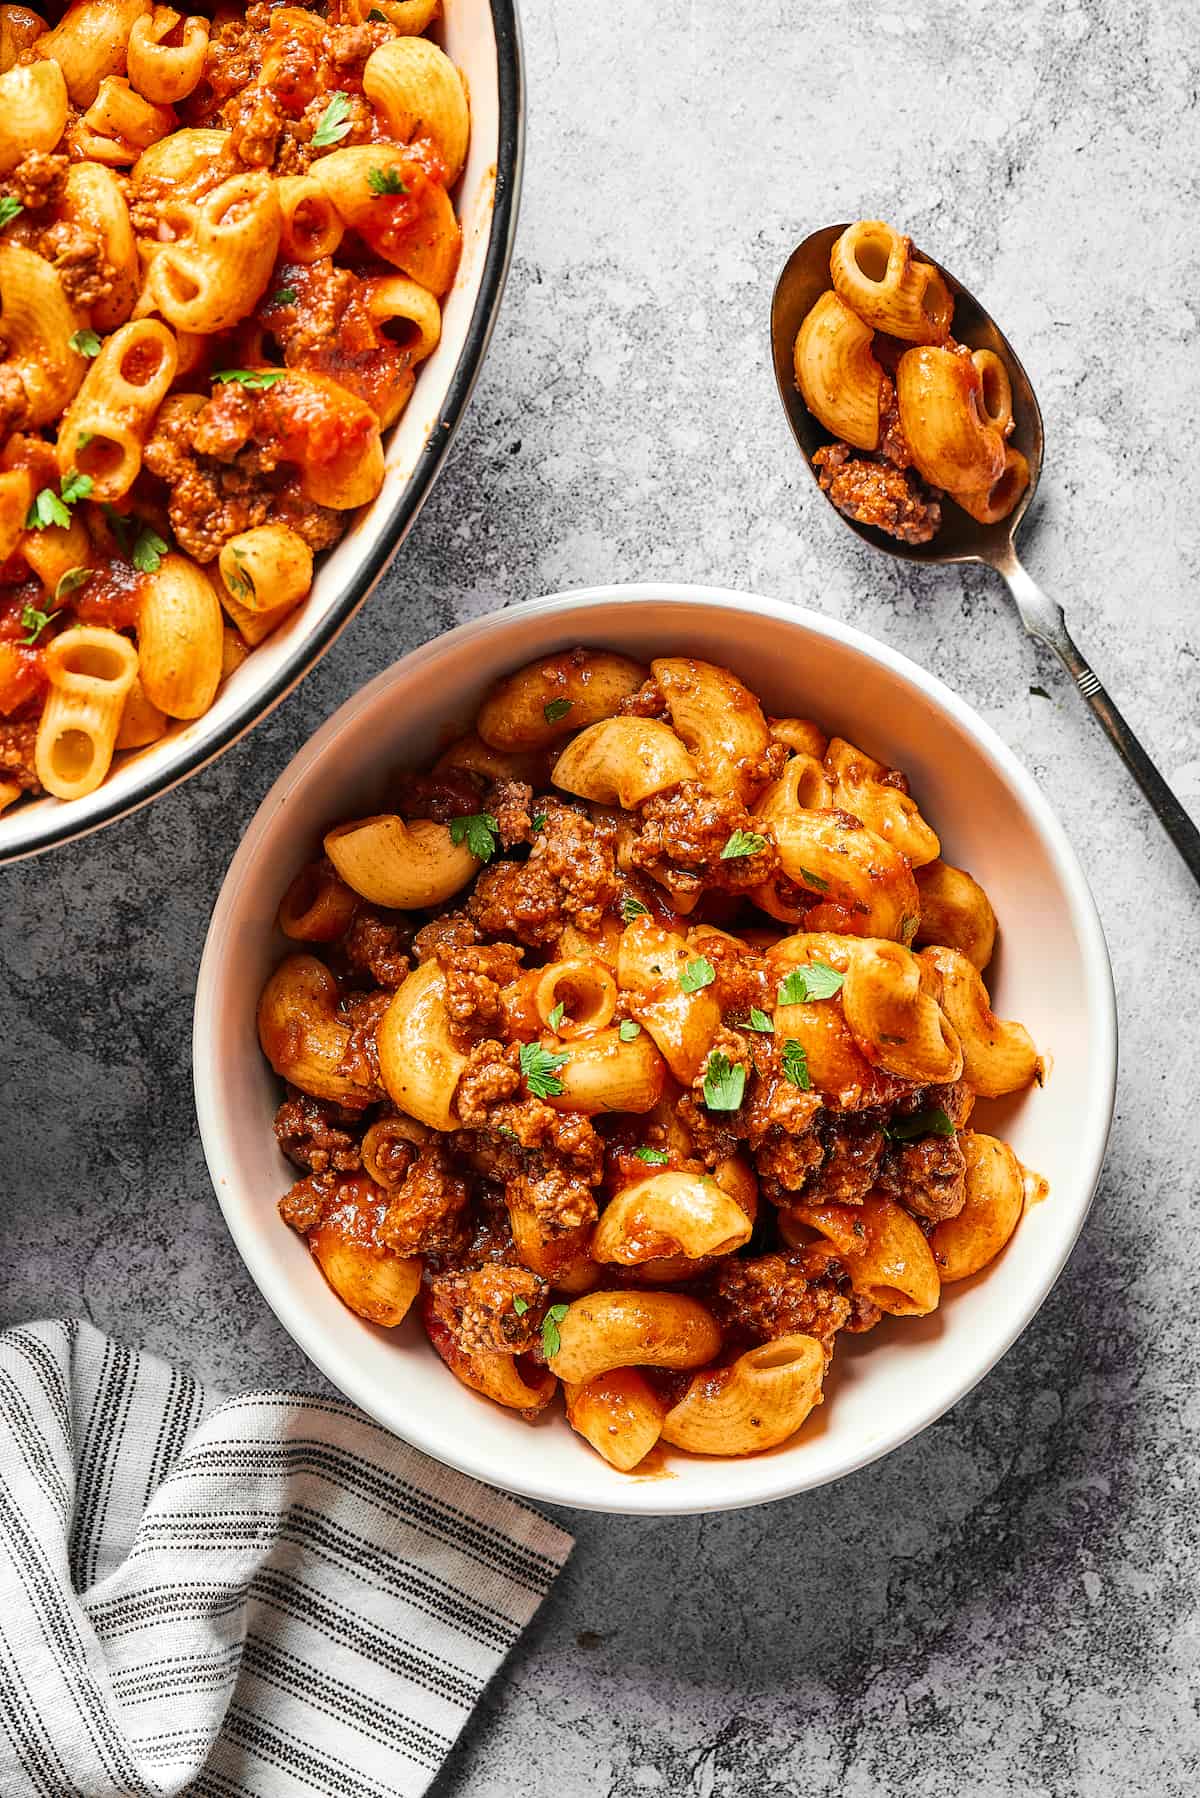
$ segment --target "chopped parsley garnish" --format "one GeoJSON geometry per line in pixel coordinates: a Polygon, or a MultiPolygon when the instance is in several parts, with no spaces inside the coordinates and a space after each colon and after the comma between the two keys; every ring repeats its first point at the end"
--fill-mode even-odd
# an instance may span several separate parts
{"type": "Polygon", "coordinates": [[[143,573],[152,574],[158,570],[163,556],[168,553],[168,544],[151,528],[145,525],[139,532],[132,549],[132,560],[134,567],[143,573]]]}
{"type": "Polygon", "coordinates": [[[530,1094],[543,1099],[561,1095],[564,1089],[562,1083],[557,1077],[557,1072],[571,1059],[566,1052],[549,1052],[538,1043],[523,1043],[519,1052],[519,1064],[530,1094]]]}
{"type": "Polygon", "coordinates": [[[531,820],[531,829],[535,832],[540,832],[544,827],[547,821],[547,815],[544,813],[538,813],[533,816],[531,820]]]}
{"type": "Polygon", "coordinates": [[[49,488],[42,488],[34,499],[26,518],[26,529],[44,529],[53,526],[69,528],[71,520],[67,505],[49,488]]]}
{"type": "Polygon", "coordinates": [[[542,1331],[544,1352],[548,1360],[557,1355],[561,1346],[561,1340],[559,1326],[565,1318],[569,1309],[569,1304],[560,1302],[549,1308],[543,1321],[542,1331]]]}
{"type": "Polygon", "coordinates": [[[265,368],[252,370],[236,369],[215,371],[212,378],[215,383],[222,384],[236,383],[249,391],[263,391],[285,378],[288,372],[286,369],[274,369],[265,368]]]}
{"type": "Polygon", "coordinates": [[[741,1105],[744,1094],[746,1073],[745,1067],[740,1063],[732,1063],[722,1051],[714,1051],[709,1055],[703,1083],[704,1104],[711,1110],[734,1111],[741,1105]]]}
{"type": "Polygon", "coordinates": [[[559,1001],[551,1011],[547,1020],[550,1028],[557,1032],[562,1024],[565,1014],[565,1002],[559,1001]]]}
{"type": "Polygon", "coordinates": [[[377,197],[389,195],[402,195],[408,191],[394,166],[384,169],[372,167],[367,173],[367,181],[371,193],[377,197]]]}
{"type": "Polygon", "coordinates": [[[498,1125],[498,1134],[514,1142],[519,1143],[519,1139],[516,1133],[510,1126],[504,1125],[498,1125]]]}
{"type": "Polygon", "coordinates": [[[891,1123],[885,1130],[885,1135],[894,1140],[908,1142],[925,1135],[949,1137],[955,1135],[955,1124],[942,1107],[930,1107],[891,1123]]]}
{"type": "Polygon", "coordinates": [[[92,577],[93,569],[83,566],[77,566],[66,571],[58,580],[54,595],[56,602],[60,602],[67,596],[81,587],[92,577]]]}
{"type": "Polygon", "coordinates": [[[459,846],[465,841],[470,852],[482,862],[488,862],[496,852],[498,827],[496,818],[490,812],[453,818],[449,825],[452,842],[459,846]]]}
{"type": "Polygon", "coordinates": [[[369,12],[367,16],[368,22],[388,23],[389,22],[385,14],[377,7],[373,7],[369,12]]]}
{"type": "Polygon", "coordinates": [[[76,446],[77,450],[85,450],[94,439],[94,433],[87,430],[82,430],[78,432],[76,439],[76,446]]]}
{"type": "Polygon", "coordinates": [[[519,1295],[513,1297],[513,1311],[518,1316],[522,1316],[526,1314],[530,1308],[528,1300],[519,1295]]]}
{"type": "Polygon", "coordinates": [[[634,1151],[635,1157],[648,1165],[655,1166],[665,1165],[669,1159],[668,1153],[660,1149],[651,1147],[640,1147],[634,1151]]]}
{"type": "Polygon", "coordinates": [[[24,645],[31,645],[35,643],[41,631],[51,619],[53,612],[44,612],[27,603],[22,610],[20,618],[21,628],[30,633],[21,640],[24,645]]]}
{"type": "Polygon", "coordinates": [[[100,336],[92,329],[81,329],[72,334],[69,340],[69,347],[83,357],[90,359],[95,358],[100,352],[102,346],[100,336]]]}
{"type": "Polygon", "coordinates": [[[623,1042],[629,1042],[636,1039],[642,1030],[639,1023],[631,1019],[621,1020],[618,1030],[619,1040],[623,1042]]]}
{"type": "Polygon", "coordinates": [[[632,894],[627,894],[622,897],[620,904],[621,915],[626,924],[630,923],[639,916],[649,916],[649,908],[641,901],[632,894]]]}
{"type": "Polygon", "coordinates": [[[815,961],[807,966],[790,971],[778,989],[777,1003],[786,1005],[824,1000],[834,997],[844,985],[845,977],[823,961],[815,961]]]}
{"type": "Polygon", "coordinates": [[[828,891],[829,882],[810,870],[801,867],[799,872],[805,884],[820,891],[828,891]]]}
{"type": "Polygon", "coordinates": [[[24,206],[11,195],[0,196],[0,230],[9,223],[24,210],[24,206]]]}
{"type": "Polygon", "coordinates": [[[711,984],[715,978],[715,968],[707,958],[701,956],[687,963],[678,976],[680,988],[684,993],[691,994],[711,984]]]}
{"type": "Polygon", "coordinates": [[[919,918],[912,915],[906,915],[901,919],[900,941],[907,946],[912,942],[919,930],[919,918]]]}
{"type": "Polygon", "coordinates": [[[543,707],[544,720],[549,723],[555,723],[563,719],[569,713],[573,706],[573,700],[559,697],[549,702],[543,707]]]}
{"type": "Polygon", "coordinates": [[[810,1091],[812,1085],[808,1067],[806,1050],[798,1040],[789,1038],[784,1043],[782,1053],[782,1067],[785,1078],[805,1091],[810,1091]]]}
{"type": "Polygon", "coordinates": [[[749,1027],[758,1033],[773,1034],[774,1028],[772,1019],[758,1007],[751,1007],[749,1015],[749,1027]]]}
{"type": "Polygon", "coordinates": [[[60,483],[60,496],[65,505],[71,506],[88,497],[94,485],[91,475],[83,474],[73,467],[60,483]]]}
{"type": "Polygon", "coordinates": [[[271,297],[269,304],[282,306],[294,304],[299,296],[295,287],[285,286],[278,289],[271,297]]]}
{"type": "Polygon", "coordinates": [[[324,148],[338,142],[348,134],[351,128],[349,95],[342,91],[337,91],[332,96],[322,114],[310,141],[313,147],[324,148]]]}
{"type": "Polygon", "coordinates": [[[734,859],[756,855],[766,847],[766,839],[757,833],[735,829],[721,850],[720,860],[734,859]]]}

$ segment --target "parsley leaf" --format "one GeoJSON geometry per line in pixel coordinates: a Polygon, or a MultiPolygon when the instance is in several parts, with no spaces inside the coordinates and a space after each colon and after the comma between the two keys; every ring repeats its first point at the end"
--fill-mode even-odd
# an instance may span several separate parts
{"type": "Polygon", "coordinates": [[[49,488],[43,488],[37,494],[26,516],[26,528],[32,530],[52,527],[69,528],[71,520],[69,511],[60,498],[49,488]]]}
{"type": "Polygon", "coordinates": [[[367,21],[372,22],[389,23],[387,16],[377,7],[373,7],[369,12],[367,16],[367,21]]]}
{"type": "Polygon", "coordinates": [[[73,467],[60,483],[60,496],[65,505],[70,506],[89,496],[95,483],[90,475],[82,474],[73,467]]]}
{"type": "Polygon", "coordinates": [[[544,1352],[548,1360],[558,1354],[561,1344],[559,1326],[566,1316],[570,1305],[561,1302],[549,1307],[544,1319],[542,1329],[544,1352]]]}
{"type": "Polygon", "coordinates": [[[513,1299],[513,1311],[518,1316],[523,1316],[530,1308],[528,1300],[517,1294],[513,1299]]]}
{"type": "Polygon", "coordinates": [[[390,166],[386,169],[372,167],[368,172],[367,180],[370,191],[375,197],[406,194],[407,189],[394,166],[390,166]]]}
{"type": "Polygon", "coordinates": [[[290,286],[285,286],[278,289],[271,297],[269,304],[281,306],[294,304],[298,297],[297,289],[290,286]]]}
{"type": "Polygon", "coordinates": [[[895,1122],[885,1128],[885,1135],[893,1140],[908,1142],[924,1135],[934,1135],[948,1137],[955,1135],[954,1123],[942,1107],[930,1107],[895,1122]]]}
{"type": "Polygon", "coordinates": [[[87,430],[82,430],[78,432],[76,439],[76,446],[77,450],[85,450],[94,439],[94,433],[87,430]]]}
{"type": "Polygon", "coordinates": [[[621,1020],[618,1031],[619,1041],[628,1042],[635,1040],[642,1030],[639,1023],[631,1019],[621,1020]]]}
{"type": "Polygon", "coordinates": [[[0,196],[0,230],[9,223],[24,210],[24,206],[11,195],[0,196]]]}
{"type": "Polygon", "coordinates": [[[730,836],[721,851],[720,860],[734,859],[756,855],[766,847],[766,838],[756,833],[736,829],[730,836]]]}
{"type": "Polygon", "coordinates": [[[483,862],[489,861],[496,852],[498,827],[496,818],[490,812],[452,818],[449,826],[452,842],[460,846],[465,840],[470,853],[483,862]]]}
{"type": "Polygon", "coordinates": [[[805,1091],[811,1091],[812,1085],[808,1067],[806,1050],[798,1040],[789,1038],[784,1042],[782,1054],[782,1065],[785,1078],[805,1091]]]}
{"type": "Polygon", "coordinates": [[[640,1147],[634,1151],[635,1157],[648,1165],[655,1166],[661,1166],[667,1164],[669,1157],[667,1152],[653,1147],[640,1147]]]}
{"type": "Polygon", "coordinates": [[[91,578],[93,570],[85,566],[77,566],[66,571],[58,580],[54,595],[56,602],[61,602],[65,597],[79,588],[91,578]]]}
{"type": "Polygon", "coordinates": [[[845,977],[823,961],[816,961],[804,967],[791,970],[778,988],[777,1003],[786,1005],[824,1000],[834,997],[844,985],[845,977]]]}
{"type": "Polygon", "coordinates": [[[349,96],[343,91],[337,91],[332,96],[322,114],[310,141],[313,147],[324,148],[338,142],[347,135],[351,128],[349,96]]]}
{"type": "Polygon", "coordinates": [[[69,340],[69,347],[82,356],[89,359],[95,358],[100,352],[101,346],[101,339],[95,331],[90,329],[81,329],[72,334],[69,340]]]}
{"type": "Polygon", "coordinates": [[[703,1083],[704,1104],[711,1110],[734,1111],[741,1105],[744,1094],[746,1071],[742,1064],[730,1062],[727,1056],[721,1051],[714,1051],[709,1055],[703,1083]]]}
{"type": "Polygon", "coordinates": [[[556,698],[545,705],[543,709],[544,719],[549,723],[555,723],[563,719],[572,709],[573,701],[566,698],[556,698]]]}
{"type": "Polygon", "coordinates": [[[749,1015],[749,1027],[758,1033],[773,1034],[774,1026],[772,1019],[759,1008],[751,1007],[749,1015]]]}
{"type": "Polygon", "coordinates": [[[215,371],[211,379],[218,384],[236,383],[249,391],[263,391],[285,378],[288,371],[284,369],[264,369],[246,370],[235,369],[215,371]]]}
{"type": "Polygon", "coordinates": [[[549,1027],[557,1032],[562,1024],[565,1013],[565,1002],[559,1001],[549,1014],[548,1023],[549,1027]]]}
{"type": "Polygon", "coordinates": [[[533,816],[531,820],[531,829],[535,832],[540,832],[544,827],[547,821],[547,815],[544,813],[538,813],[533,816]]]}
{"type": "Polygon", "coordinates": [[[811,871],[802,867],[799,872],[805,884],[820,891],[827,891],[830,883],[811,871]]]}
{"type": "Polygon", "coordinates": [[[804,969],[809,1001],[833,998],[841,989],[845,982],[845,975],[838,973],[831,965],[816,959],[804,969]]]}
{"type": "Polygon", "coordinates": [[[543,1099],[561,1095],[564,1089],[561,1081],[556,1077],[558,1071],[571,1059],[566,1052],[553,1053],[546,1050],[538,1043],[523,1043],[519,1052],[519,1064],[530,1094],[543,1099]]]}
{"type": "Polygon", "coordinates": [[[911,915],[906,915],[901,919],[900,941],[908,947],[915,938],[919,928],[919,917],[911,915]]]}
{"type": "Polygon", "coordinates": [[[630,923],[639,916],[649,916],[649,908],[641,901],[632,894],[627,894],[622,897],[620,904],[621,915],[626,924],[630,923]]]}
{"type": "Polygon", "coordinates": [[[500,1125],[498,1128],[498,1133],[507,1139],[519,1144],[519,1139],[515,1131],[510,1127],[506,1125],[500,1125]]]}
{"type": "Polygon", "coordinates": [[[141,572],[149,574],[157,571],[161,563],[162,556],[168,553],[168,544],[151,528],[145,525],[139,532],[132,549],[132,560],[134,567],[141,572]]]}
{"type": "Polygon", "coordinates": [[[27,603],[22,610],[20,618],[20,627],[30,633],[20,641],[27,646],[35,643],[41,631],[53,616],[53,612],[44,612],[27,603]]]}
{"type": "Polygon", "coordinates": [[[711,984],[715,978],[715,968],[707,958],[701,956],[687,963],[678,976],[680,988],[684,993],[691,994],[711,984]]]}

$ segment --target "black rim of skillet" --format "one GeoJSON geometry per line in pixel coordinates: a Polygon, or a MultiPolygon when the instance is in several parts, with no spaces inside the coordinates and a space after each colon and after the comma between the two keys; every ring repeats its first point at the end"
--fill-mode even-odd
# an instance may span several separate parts
{"type": "Polygon", "coordinates": [[[81,826],[72,822],[70,804],[61,806],[61,816],[39,841],[7,851],[0,845],[0,865],[14,863],[89,834],[132,813],[206,767],[273,710],[303,679],[366,601],[408,533],[434,483],[474,388],[498,314],[514,243],[524,150],[524,68],[516,0],[489,0],[496,43],[499,123],[494,206],[482,278],[463,348],[435,426],[377,540],[342,593],[314,631],[299,644],[265,689],[243,703],[212,740],[198,746],[180,764],[155,775],[137,795],[114,800],[81,826]]]}

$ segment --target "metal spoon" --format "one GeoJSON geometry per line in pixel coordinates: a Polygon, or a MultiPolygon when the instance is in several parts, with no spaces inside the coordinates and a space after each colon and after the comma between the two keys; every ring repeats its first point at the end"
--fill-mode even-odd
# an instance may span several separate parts
{"type": "MultiPolygon", "coordinates": [[[[1029,378],[1010,344],[980,304],[947,270],[920,250],[919,255],[939,269],[955,299],[953,336],[973,348],[990,348],[1002,358],[1011,378],[1015,427],[1011,442],[1029,461],[1029,484],[1010,516],[992,525],[979,523],[945,497],[940,530],[929,543],[908,544],[837,512],[845,525],[873,547],[909,561],[931,564],[984,563],[1004,577],[1026,630],[1054,651],[1061,659],[1155,811],[1196,880],[1200,883],[1200,831],[1165,781],[1067,631],[1062,608],[1039,588],[1018,560],[1013,538],[1035,494],[1042,466],[1044,437],[1041,415],[1029,378]]],[[[830,287],[830,252],[845,225],[834,225],[809,235],[792,253],[779,276],[772,302],[771,335],[776,378],[784,408],[814,482],[813,453],[831,437],[810,413],[794,381],[793,347],[802,320],[823,291],[830,287]]]]}

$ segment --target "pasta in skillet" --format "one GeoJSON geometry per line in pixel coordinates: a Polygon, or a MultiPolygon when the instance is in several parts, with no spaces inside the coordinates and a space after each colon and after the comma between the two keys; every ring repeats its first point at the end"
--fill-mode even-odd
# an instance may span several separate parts
{"type": "Polygon", "coordinates": [[[1031,1180],[1010,1148],[971,1126],[976,1096],[1015,1092],[1040,1076],[1037,1050],[1021,1024],[994,1017],[984,981],[996,920],[979,884],[949,863],[900,773],[806,719],[770,719],[732,671],[678,655],[649,664],[582,648],[519,668],[485,696],[474,731],[448,746],[430,773],[402,776],[388,789],[391,810],[329,828],[320,857],[298,873],[281,902],[278,924],[292,945],[259,1002],[261,1048],[288,1088],[274,1128],[300,1175],[280,1204],[341,1300],[371,1322],[394,1327],[414,1308],[439,1356],[467,1387],[533,1418],[562,1390],[570,1425],[618,1470],[634,1471],[660,1442],[687,1453],[739,1456],[786,1442],[819,1403],[838,1335],[937,1309],[944,1286],[984,1268],[1016,1229],[1031,1180]]]}
{"type": "Polygon", "coordinates": [[[462,170],[471,128],[465,83],[449,57],[423,33],[435,20],[438,0],[330,0],[322,9],[261,3],[190,17],[148,0],[76,0],[54,22],[15,4],[0,7],[0,810],[29,792],[81,798],[103,782],[115,754],[143,747],[210,707],[223,678],[300,604],[312,586],[314,557],[338,540],[352,511],[376,497],[385,474],[381,436],[408,405],[418,367],[440,340],[441,302],[455,275],[462,236],[448,192],[462,170]]]}

